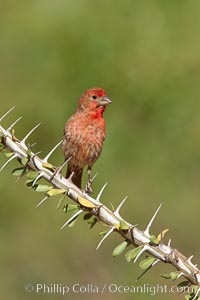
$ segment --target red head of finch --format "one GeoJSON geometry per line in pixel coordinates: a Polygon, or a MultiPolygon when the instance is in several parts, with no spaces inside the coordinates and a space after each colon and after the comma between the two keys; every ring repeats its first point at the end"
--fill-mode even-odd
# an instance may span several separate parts
{"type": "Polygon", "coordinates": [[[67,178],[71,176],[71,178],[74,184],[81,188],[82,173],[85,166],[89,167],[88,168],[88,176],[90,181],[91,170],[93,165],[100,155],[103,147],[103,143],[106,136],[106,132],[105,121],[103,117],[103,114],[107,105],[111,103],[111,101],[106,95],[105,91],[100,88],[91,88],[84,93],[81,97],[78,103],[78,107],[76,111],[70,118],[67,122],[65,126],[64,135],[65,133],[64,141],[62,147],[63,152],[66,160],[69,159],[67,172],[66,177],[67,178]]]}

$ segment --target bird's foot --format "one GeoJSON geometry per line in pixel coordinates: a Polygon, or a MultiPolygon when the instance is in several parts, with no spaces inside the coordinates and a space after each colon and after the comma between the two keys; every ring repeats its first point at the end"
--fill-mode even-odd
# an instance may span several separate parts
{"type": "Polygon", "coordinates": [[[84,191],[85,193],[89,194],[93,193],[92,188],[92,184],[93,182],[96,178],[98,174],[99,173],[96,173],[93,178],[89,178],[87,183],[86,184],[84,191]]]}
{"type": "Polygon", "coordinates": [[[86,184],[84,191],[85,193],[90,194],[93,192],[92,189],[92,181],[90,178],[86,184]]]}

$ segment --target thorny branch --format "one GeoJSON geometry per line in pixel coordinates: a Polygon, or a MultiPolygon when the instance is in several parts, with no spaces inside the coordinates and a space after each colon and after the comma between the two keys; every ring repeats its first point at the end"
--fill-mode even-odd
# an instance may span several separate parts
{"type": "MultiPolygon", "coordinates": [[[[164,244],[162,233],[160,238],[156,239],[154,236],[150,235],[150,228],[161,207],[159,207],[148,224],[145,230],[140,230],[137,226],[129,223],[120,216],[120,210],[126,198],[122,200],[118,207],[113,211],[109,209],[99,201],[107,184],[104,185],[95,199],[90,196],[78,188],[69,180],[64,178],[61,173],[62,169],[66,163],[57,168],[47,162],[51,155],[61,143],[62,141],[55,146],[44,159],[40,159],[37,154],[35,154],[31,151],[31,147],[26,145],[26,142],[28,138],[39,125],[35,126],[20,142],[14,135],[13,128],[21,118],[19,118],[11,125],[6,129],[0,125],[0,133],[1,145],[14,154],[10,157],[7,161],[1,168],[1,170],[12,160],[16,158],[21,162],[25,160],[28,171],[36,171],[37,176],[31,183],[34,188],[37,181],[41,178],[45,179],[53,185],[46,194],[45,197],[37,206],[41,205],[45,201],[51,196],[62,193],[66,195],[78,204],[79,209],[74,216],[67,221],[62,227],[63,228],[76,218],[80,213],[86,212],[96,217],[96,219],[108,225],[109,229],[102,239],[97,247],[97,250],[104,240],[113,232],[119,233],[125,240],[125,246],[132,244],[138,248],[137,254],[132,255],[135,263],[143,252],[150,254],[154,259],[147,269],[148,270],[160,262],[168,263],[174,266],[178,270],[176,279],[182,276],[187,279],[189,285],[196,285],[196,291],[193,295],[193,299],[197,299],[199,297],[200,287],[200,270],[191,261],[193,256],[188,258],[176,249],[171,247],[171,240],[169,240],[168,244],[164,244]]],[[[0,123],[12,110],[12,109],[0,118],[0,123]]]]}

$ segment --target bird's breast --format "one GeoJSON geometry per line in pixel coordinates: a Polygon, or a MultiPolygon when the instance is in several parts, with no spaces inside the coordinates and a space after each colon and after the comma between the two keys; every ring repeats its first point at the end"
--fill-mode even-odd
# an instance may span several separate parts
{"type": "Polygon", "coordinates": [[[73,118],[67,122],[65,129],[65,139],[63,145],[63,151],[66,158],[72,157],[69,163],[82,168],[86,165],[92,166],[99,156],[101,152],[103,145],[104,140],[106,135],[105,122],[103,118],[89,118],[73,118]]]}

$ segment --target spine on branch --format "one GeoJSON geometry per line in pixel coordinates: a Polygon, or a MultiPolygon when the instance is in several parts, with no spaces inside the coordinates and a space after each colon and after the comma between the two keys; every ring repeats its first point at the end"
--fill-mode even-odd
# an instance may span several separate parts
{"type": "MultiPolygon", "coordinates": [[[[11,160],[16,159],[21,163],[22,167],[18,168],[13,171],[14,175],[20,176],[27,174],[28,180],[27,185],[37,191],[41,191],[45,192],[45,196],[37,206],[39,206],[50,197],[60,194],[70,197],[76,204],[76,212],[61,228],[61,229],[70,224],[81,214],[86,213],[85,219],[94,216],[93,225],[99,220],[108,226],[108,230],[101,234],[102,237],[97,248],[98,249],[102,243],[111,233],[116,232],[121,235],[124,241],[113,250],[113,255],[116,256],[123,252],[127,246],[131,245],[136,246],[124,254],[128,262],[132,261],[136,262],[143,252],[147,253],[151,256],[140,262],[140,266],[145,270],[138,278],[138,279],[145,273],[159,262],[168,263],[174,266],[178,270],[162,277],[174,280],[183,277],[186,279],[186,285],[190,286],[194,286],[194,291],[190,299],[198,299],[200,291],[200,269],[191,261],[193,256],[188,258],[179,251],[171,246],[171,239],[166,245],[163,240],[164,236],[167,230],[162,231],[157,237],[150,234],[151,226],[161,208],[161,204],[149,222],[145,230],[140,230],[137,225],[133,225],[121,217],[120,210],[126,199],[123,199],[116,209],[111,210],[104,205],[100,200],[107,183],[104,185],[95,199],[78,188],[73,183],[62,176],[62,170],[67,162],[58,167],[56,167],[49,163],[49,159],[52,154],[62,142],[61,140],[49,153],[46,157],[42,159],[30,149],[34,146],[26,144],[28,138],[40,124],[36,126],[20,141],[15,137],[13,128],[21,118],[19,118],[6,129],[0,125],[0,143],[0,148],[8,158],[6,162],[0,169],[1,172],[11,160]],[[43,178],[51,184],[50,186],[37,184],[40,178],[43,178]]],[[[0,118],[0,124],[3,119],[14,109],[12,109],[0,118]]]]}

